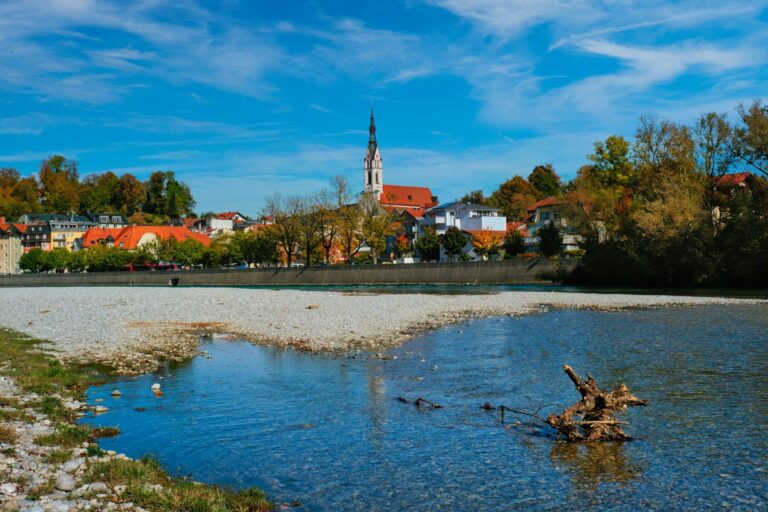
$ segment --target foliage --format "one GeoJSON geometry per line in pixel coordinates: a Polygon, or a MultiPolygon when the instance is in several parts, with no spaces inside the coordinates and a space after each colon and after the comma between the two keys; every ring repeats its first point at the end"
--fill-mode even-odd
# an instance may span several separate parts
{"type": "Polygon", "coordinates": [[[190,188],[184,183],[177,180],[173,171],[157,171],[151,174],[149,179],[144,185],[146,192],[146,199],[143,210],[149,213],[168,216],[172,218],[179,217],[183,215],[191,213],[195,203],[190,188]]]}
{"type": "Polygon", "coordinates": [[[562,246],[563,238],[562,234],[556,223],[552,222],[548,222],[538,229],[537,234],[539,238],[541,254],[546,257],[551,257],[560,254],[562,246]]]}
{"type": "Polygon", "coordinates": [[[736,156],[752,169],[768,177],[768,106],[763,106],[760,100],[755,100],[748,108],[741,104],[738,109],[743,125],[735,130],[734,144],[736,156]]]}
{"type": "Polygon", "coordinates": [[[437,261],[440,257],[440,240],[434,229],[428,226],[424,231],[424,233],[415,241],[414,248],[422,261],[437,261]]]}
{"type": "Polygon", "coordinates": [[[396,253],[399,258],[405,256],[411,252],[413,248],[411,242],[405,234],[401,233],[395,237],[394,242],[394,248],[396,253]]]}
{"type": "Polygon", "coordinates": [[[486,205],[488,200],[485,197],[482,190],[473,190],[464,195],[460,200],[461,203],[470,204],[477,204],[486,205]]]}
{"type": "Polygon", "coordinates": [[[464,248],[467,244],[467,240],[463,232],[459,229],[451,225],[441,237],[441,243],[447,255],[451,258],[455,258],[462,254],[464,248]]]}
{"type": "Polygon", "coordinates": [[[298,254],[302,233],[301,214],[303,210],[302,198],[295,196],[289,197],[285,197],[277,192],[267,199],[266,205],[264,209],[264,215],[271,218],[281,251],[285,253],[287,266],[291,266],[295,256],[298,254]]]}
{"type": "Polygon", "coordinates": [[[535,167],[528,177],[528,181],[537,192],[538,199],[554,196],[560,193],[562,187],[561,180],[551,164],[543,164],[535,167]]]}
{"type": "Polygon", "coordinates": [[[367,244],[370,249],[373,263],[377,265],[379,256],[385,251],[388,238],[394,234],[393,224],[394,220],[393,215],[383,209],[377,199],[370,194],[367,194],[362,197],[361,204],[363,214],[361,226],[361,236],[363,241],[367,244]]]}
{"type": "Polygon", "coordinates": [[[594,177],[601,186],[611,188],[618,188],[632,186],[637,178],[635,169],[629,160],[630,143],[621,136],[611,135],[603,142],[595,142],[594,147],[594,153],[587,156],[594,164],[586,169],[589,175],[594,177]]]}
{"type": "Polygon", "coordinates": [[[530,183],[520,176],[516,176],[511,179],[501,184],[496,191],[492,193],[487,202],[491,206],[501,209],[505,216],[511,220],[520,219],[525,215],[527,207],[536,202],[537,196],[537,190],[530,183]]]}
{"type": "Polygon", "coordinates": [[[520,254],[524,253],[526,248],[525,243],[525,238],[519,230],[510,231],[505,238],[503,243],[504,255],[506,259],[509,259],[520,254]]]}
{"type": "Polygon", "coordinates": [[[480,231],[473,235],[472,243],[475,253],[479,255],[483,259],[487,259],[492,254],[498,253],[499,249],[502,247],[503,241],[502,237],[498,234],[490,231],[484,230],[486,231],[480,231]]]}
{"type": "Polygon", "coordinates": [[[36,273],[41,272],[44,267],[45,252],[41,249],[37,248],[33,248],[28,252],[22,255],[19,262],[19,267],[24,271],[36,273]]]}

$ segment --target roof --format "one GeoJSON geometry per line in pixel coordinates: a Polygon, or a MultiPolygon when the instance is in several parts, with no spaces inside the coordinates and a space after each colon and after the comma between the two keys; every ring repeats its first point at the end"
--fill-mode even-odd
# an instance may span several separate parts
{"type": "Polygon", "coordinates": [[[506,231],[490,230],[463,230],[463,232],[467,233],[473,236],[473,237],[481,233],[489,233],[494,234],[502,238],[506,236],[507,232],[506,231]]]}
{"type": "Polygon", "coordinates": [[[435,197],[429,188],[425,187],[420,187],[393,185],[384,184],[380,199],[381,205],[400,206],[408,206],[426,209],[430,208],[436,205],[435,197]]]}
{"type": "Polygon", "coordinates": [[[152,234],[160,239],[166,239],[175,238],[177,241],[182,242],[190,238],[196,240],[205,246],[209,246],[211,242],[210,238],[200,233],[194,232],[185,227],[177,226],[129,226],[122,228],[92,228],[87,230],[83,238],[83,247],[87,247],[95,245],[101,240],[111,236],[114,240],[116,246],[128,249],[133,249],[137,247],[142,237],[147,234],[152,234]]]}
{"type": "Polygon", "coordinates": [[[244,216],[238,212],[234,211],[230,211],[232,212],[225,212],[217,214],[216,217],[217,219],[226,220],[234,220],[235,216],[239,217],[244,218],[244,216]]]}
{"type": "Polygon", "coordinates": [[[752,174],[749,172],[743,172],[741,173],[726,174],[721,176],[716,179],[716,186],[738,186],[742,184],[746,181],[751,178],[752,174]]]}
{"type": "Polygon", "coordinates": [[[531,205],[525,209],[529,212],[532,212],[541,207],[552,206],[558,204],[564,204],[565,201],[558,199],[554,197],[548,197],[541,200],[531,205]]]}
{"type": "Polygon", "coordinates": [[[8,232],[12,229],[16,230],[20,234],[25,234],[27,225],[23,224],[13,223],[2,223],[0,226],[0,232],[8,232]]]}
{"type": "Polygon", "coordinates": [[[446,210],[459,207],[463,210],[479,210],[496,211],[500,211],[500,209],[489,206],[476,203],[465,203],[458,201],[452,201],[454,202],[445,203],[431,208],[431,210],[446,210]]]}

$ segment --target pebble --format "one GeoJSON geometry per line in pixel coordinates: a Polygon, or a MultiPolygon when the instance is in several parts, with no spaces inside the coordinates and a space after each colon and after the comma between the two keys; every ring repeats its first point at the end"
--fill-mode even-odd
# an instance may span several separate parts
{"type": "Polygon", "coordinates": [[[76,483],[73,477],[65,473],[61,473],[56,477],[55,484],[55,488],[62,491],[71,491],[75,489],[76,483]]]}
{"type": "Polygon", "coordinates": [[[161,387],[162,386],[158,383],[154,383],[151,387],[151,390],[154,392],[160,391],[161,387]]]}
{"type": "Polygon", "coordinates": [[[12,483],[3,483],[0,487],[0,493],[7,495],[13,495],[17,492],[17,488],[16,484],[12,483]]]}
{"type": "Polygon", "coordinates": [[[111,396],[116,397],[118,397],[122,395],[122,393],[118,390],[117,389],[112,391],[111,396]]]}

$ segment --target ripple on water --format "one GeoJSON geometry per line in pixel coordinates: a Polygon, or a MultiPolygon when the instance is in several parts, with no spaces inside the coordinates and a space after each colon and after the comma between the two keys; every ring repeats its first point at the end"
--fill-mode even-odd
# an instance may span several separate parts
{"type": "Polygon", "coordinates": [[[88,422],[121,426],[121,436],[101,441],[104,447],[137,456],[153,452],[174,472],[210,482],[234,486],[259,485],[278,501],[300,501],[313,510],[430,510],[435,509],[478,510],[587,508],[691,510],[725,506],[747,510],[768,506],[765,465],[768,454],[768,379],[764,371],[768,363],[766,305],[743,305],[602,312],[565,310],[515,318],[477,320],[431,332],[387,353],[395,360],[334,358],[233,342],[208,342],[204,348],[210,355],[156,374],[118,381],[115,385],[90,389],[88,399],[105,398],[111,411],[88,422]],[[542,407],[542,415],[578,398],[560,367],[565,363],[593,374],[602,385],[626,382],[637,395],[651,400],[651,407],[628,411],[629,431],[640,437],[637,442],[588,445],[562,444],[534,429],[499,424],[496,415],[479,409],[484,401],[530,410],[542,407]],[[421,396],[446,406],[438,410],[420,410],[396,400],[400,395],[412,399],[421,396]],[[164,397],[155,398],[148,387],[162,376],[164,397]],[[108,395],[116,386],[124,393],[118,400],[108,395]]]}

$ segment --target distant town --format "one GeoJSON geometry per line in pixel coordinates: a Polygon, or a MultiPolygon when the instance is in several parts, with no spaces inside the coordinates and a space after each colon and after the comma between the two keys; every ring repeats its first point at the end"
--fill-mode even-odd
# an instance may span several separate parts
{"type": "Polygon", "coordinates": [[[440,202],[428,183],[387,184],[373,109],[370,115],[368,145],[363,157],[363,183],[351,183],[338,175],[328,189],[307,197],[271,195],[258,219],[234,211],[194,214],[193,192],[170,171],[156,171],[144,184],[129,173],[119,177],[111,172],[79,178],[76,163],[58,155],[44,161],[38,177],[21,177],[15,169],[0,169],[0,273],[226,268],[380,263],[405,264],[434,261],[481,261],[516,258],[563,257],[609,258],[608,262],[582,265],[581,273],[589,282],[660,281],[650,257],[642,254],[645,240],[654,245],[653,257],[664,259],[667,284],[698,284],[716,275],[706,258],[717,253],[725,237],[738,237],[739,212],[757,217],[753,227],[765,222],[761,214],[767,189],[765,157],[757,140],[768,118],[767,109],[759,102],[740,107],[741,125],[730,125],[723,114],[704,114],[693,128],[647,117],[641,119],[634,143],[615,135],[595,144],[589,165],[583,166],[572,181],[564,184],[550,164],[538,165],[527,178],[514,176],[486,198],[481,190],[471,191],[458,201],[440,202]],[[686,268],[669,267],[683,251],[693,250],[686,268]],[[706,248],[683,242],[687,238],[702,240],[696,233],[705,232],[710,245],[706,248]],[[622,276],[610,269],[619,264],[622,276]]]}

